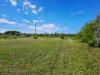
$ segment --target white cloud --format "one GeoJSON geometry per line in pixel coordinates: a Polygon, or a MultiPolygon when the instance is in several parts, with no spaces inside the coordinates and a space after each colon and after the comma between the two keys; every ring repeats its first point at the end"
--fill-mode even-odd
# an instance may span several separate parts
{"type": "Polygon", "coordinates": [[[46,30],[56,30],[58,28],[57,25],[53,24],[44,24],[40,27],[46,30]]]}
{"type": "MultiPolygon", "coordinates": [[[[58,32],[59,28],[60,29],[58,25],[54,24],[44,24],[40,26],[38,26],[36,27],[37,31],[37,33],[53,33],[58,32]]],[[[30,30],[32,30],[33,33],[35,28],[33,25],[31,25],[29,26],[30,30]]]]}
{"type": "MultiPolygon", "coordinates": [[[[43,10],[43,7],[37,7],[34,3],[33,5],[30,1],[26,0],[22,0],[21,2],[23,3],[22,6],[23,9],[25,14],[28,15],[29,11],[31,10],[32,13],[36,15],[43,10]]],[[[9,1],[11,4],[12,5],[15,7],[18,3],[17,0],[9,0],[9,1]]],[[[21,10],[21,9],[17,8],[16,10],[19,14],[21,10]]]]}
{"type": "Polygon", "coordinates": [[[10,0],[10,3],[14,6],[18,5],[17,4],[16,0],[10,0]]]}
{"type": "Polygon", "coordinates": [[[38,14],[38,10],[37,12],[34,8],[32,11],[34,14],[38,14]]]}
{"type": "Polygon", "coordinates": [[[5,14],[1,15],[6,18],[8,16],[5,14]]]}
{"type": "Polygon", "coordinates": [[[22,10],[18,8],[16,9],[17,13],[20,13],[21,11],[22,10]]]}
{"type": "Polygon", "coordinates": [[[22,22],[25,23],[30,23],[30,21],[26,19],[23,19],[22,22]]]}
{"type": "Polygon", "coordinates": [[[42,26],[38,28],[38,32],[49,33],[54,33],[58,31],[59,27],[55,24],[43,24],[42,26]]]}
{"type": "Polygon", "coordinates": [[[28,15],[28,12],[27,11],[23,12],[27,15],[28,15]]]}
{"type": "Polygon", "coordinates": [[[21,23],[18,24],[19,29],[23,32],[26,33],[34,33],[35,29],[35,23],[37,23],[36,27],[37,31],[37,33],[47,33],[51,34],[49,33],[61,32],[62,27],[61,29],[60,25],[51,23],[44,23],[44,20],[39,19],[41,20],[33,20],[33,22],[28,21],[30,20],[24,19],[23,19],[21,23]]]}
{"type": "Polygon", "coordinates": [[[31,4],[29,1],[25,1],[23,4],[24,9],[30,9],[28,8],[35,9],[36,7],[36,6],[31,4]]]}
{"type": "Polygon", "coordinates": [[[11,25],[15,25],[16,23],[17,22],[11,21],[9,20],[4,18],[0,18],[0,23],[10,24],[11,25]]]}
{"type": "Polygon", "coordinates": [[[77,14],[83,14],[85,12],[83,11],[78,11],[77,14]]]}
{"type": "Polygon", "coordinates": [[[33,23],[43,23],[45,21],[41,20],[33,20],[33,23]]]}
{"type": "Polygon", "coordinates": [[[23,9],[25,10],[25,14],[28,14],[27,10],[30,9],[31,9],[34,14],[37,14],[36,10],[35,12],[36,6],[37,5],[33,5],[28,1],[24,1],[23,4],[23,9]]]}
{"type": "Polygon", "coordinates": [[[69,16],[74,17],[85,13],[84,12],[84,11],[79,11],[71,13],[71,15],[69,16]]]}
{"type": "MultiPolygon", "coordinates": [[[[27,19],[22,19],[19,23],[13,22],[15,21],[11,21],[9,20],[4,18],[0,18],[0,23],[3,24],[1,23],[13,25],[16,24],[15,27],[17,27],[17,30],[24,33],[34,33],[35,29],[35,28],[34,24],[37,23],[36,30],[37,28],[37,33],[49,33],[50,34],[51,33],[60,32],[61,28],[60,25],[51,23],[46,24],[48,23],[44,23],[44,21],[40,19],[41,20],[33,20],[33,22],[32,22],[27,19]],[[39,23],[39,24],[38,25],[38,23],[39,23]]],[[[8,30],[7,29],[1,28],[0,27],[0,32],[4,32],[8,30]]],[[[15,30],[16,30],[16,29],[15,28],[15,30]]]]}
{"type": "Polygon", "coordinates": [[[37,14],[41,11],[42,11],[43,8],[41,6],[38,10],[37,7],[37,6],[28,1],[24,1],[23,4],[23,8],[25,11],[26,16],[28,14],[27,10],[28,11],[30,8],[33,14],[37,14]]]}
{"type": "Polygon", "coordinates": [[[1,16],[6,18],[8,16],[5,14],[0,13],[1,16]]]}
{"type": "Polygon", "coordinates": [[[43,7],[40,7],[38,11],[39,11],[39,12],[43,10],[43,7]]]}
{"type": "Polygon", "coordinates": [[[26,9],[30,8],[35,9],[36,7],[36,6],[31,4],[29,1],[25,1],[23,4],[25,8],[26,9]]]}

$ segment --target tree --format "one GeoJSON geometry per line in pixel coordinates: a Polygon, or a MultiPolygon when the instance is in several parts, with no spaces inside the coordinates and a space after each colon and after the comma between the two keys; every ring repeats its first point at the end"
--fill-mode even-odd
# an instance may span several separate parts
{"type": "Polygon", "coordinates": [[[63,32],[61,35],[61,39],[64,39],[65,34],[63,32]]]}
{"type": "Polygon", "coordinates": [[[16,31],[7,31],[3,34],[8,35],[13,35],[20,36],[22,34],[20,32],[16,31]]]}
{"type": "Polygon", "coordinates": [[[100,22],[95,21],[91,21],[93,22],[86,23],[84,27],[82,28],[78,34],[79,37],[82,42],[88,43],[88,45],[93,46],[99,46],[97,45],[96,34],[97,30],[96,27],[97,29],[100,25],[100,22]]]}

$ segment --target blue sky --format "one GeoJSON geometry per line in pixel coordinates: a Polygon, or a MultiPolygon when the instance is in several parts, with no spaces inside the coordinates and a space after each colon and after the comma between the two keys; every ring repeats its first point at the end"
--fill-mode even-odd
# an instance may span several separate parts
{"type": "Polygon", "coordinates": [[[56,32],[63,33],[78,33],[82,26],[83,27],[85,23],[95,19],[96,16],[99,11],[100,13],[100,0],[0,0],[0,32],[4,32],[10,30],[16,30],[25,33],[34,33],[34,24],[37,24],[37,33],[52,33],[56,32]]]}

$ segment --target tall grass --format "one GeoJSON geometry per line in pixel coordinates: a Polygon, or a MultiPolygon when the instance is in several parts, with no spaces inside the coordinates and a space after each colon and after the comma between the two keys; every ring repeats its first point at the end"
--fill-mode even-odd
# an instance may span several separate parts
{"type": "Polygon", "coordinates": [[[31,38],[22,38],[18,39],[10,39],[12,40],[6,39],[1,39],[0,42],[0,75],[99,75],[100,73],[100,56],[100,52],[99,48],[91,48],[86,45],[85,45],[74,40],[68,39],[61,40],[60,38],[40,38],[36,40],[31,38]]]}

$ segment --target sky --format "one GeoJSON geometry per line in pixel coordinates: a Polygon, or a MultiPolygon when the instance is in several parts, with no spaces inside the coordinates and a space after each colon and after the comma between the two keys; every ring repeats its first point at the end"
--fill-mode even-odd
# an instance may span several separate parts
{"type": "Polygon", "coordinates": [[[61,33],[75,33],[79,32],[79,31],[85,24],[86,23],[91,21],[95,19],[97,14],[100,12],[100,0],[0,0],[0,33],[2,33],[6,31],[13,30],[19,31],[23,33],[34,33],[34,27],[36,23],[37,34],[38,33],[56,33],[54,32],[61,33]]]}

